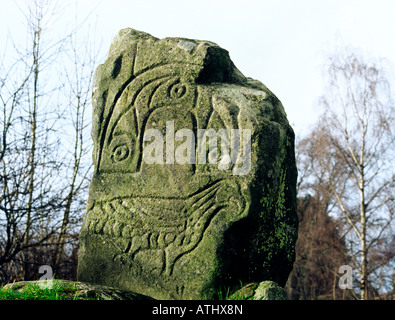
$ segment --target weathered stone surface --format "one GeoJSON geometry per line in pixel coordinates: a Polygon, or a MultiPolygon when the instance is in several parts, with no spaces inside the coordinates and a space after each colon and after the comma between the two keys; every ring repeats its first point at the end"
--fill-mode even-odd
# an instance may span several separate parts
{"type": "Polygon", "coordinates": [[[287,298],[285,290],[276,283],[272,281],[262,281],[258,286],[255,291],[254,295],[253,300],[287,300],[287,298]]]}
{"type": "Polygon", "coordinates": [[[158,39],[148,34],[131,29],[123,29],[114,40],[107,59],[96,71],[93,93],[93,120],[92,127],[94,171],[84,223],[81,230],[78,275],[79,280],[133,291],[159,299],[211,299],[222,285],[237,287],[241,280],[245,283],[272,280],[284,286],[294,260],[294,247],[297,236],[296,195],[296,169],[294,155],[294,133],[288,122],[281,102],[261,82],[246,77],[234,66],[227,51],[212,42],[175,38],[158,39]],[[224,139],[217,154],[207,145],[202,147],[199,129],[211,130],[215,133],[229,133],[233,139],[224,139]],[[230,152],[225,154],[227,140],[230,152]],[[161,139],[154,135],[147,132],[161,134],[161,139]]]}

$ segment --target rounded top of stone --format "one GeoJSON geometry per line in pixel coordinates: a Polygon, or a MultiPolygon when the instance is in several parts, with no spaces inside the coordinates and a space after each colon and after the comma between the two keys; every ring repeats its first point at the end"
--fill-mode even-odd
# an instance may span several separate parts
{"type": "Polygon", "coordinates": [[[192,73],[192,77],[199,83],[221,82],[236,83],[245,83],[246,79],[238,69],[234,65],[229,56],[228,51],[222,48],[214,42],[203,40],[190,39],[178,37],[168,37],[161,39],[154,37],[148,33],[129,28],[121,29],[114,38],[109,51],[109,58],[121,56],[125,53],[130,52],[131,48],[137,48],[134,72],[137,73],[141,70],[146,70],[152,67],[169,63],[179,63],[198,66],[196,72],[192,73]]]}

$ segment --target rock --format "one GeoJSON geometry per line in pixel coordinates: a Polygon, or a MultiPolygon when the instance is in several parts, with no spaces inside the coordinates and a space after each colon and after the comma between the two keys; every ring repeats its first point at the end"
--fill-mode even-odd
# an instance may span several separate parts
{"type": "Polygon", "coordinates": [[[287,296],[284,288],[280,287],[276,282],[270,281],[263,281],[260,283],[251,283],[245,286],[230,296],[228,300],[287,300],[287,296]]]}
{"type": "Polygon", "coordinates": [[[80,235],[78,277],[80,281],[110,286],[150,296],[156,299],[211,299],[222,286],[236,287],[240,283],[259,282],[268,279],[284,285],[292,268],[297,231],[296,198],[296,169],[294,153],[294,133],[287,120],[283,106],[276,96],[260,82],[246,77],[235,67],[226,50],[211,42],[179,38],[158,39],[146,33],[125,28],[114,38],[107,60],[96,69],[93,91],[93,114],[92,127],[94,172],[90,188],[87,210],[80,235]]]}
{"type": "Polygon", "coordinates": [[[253,298],[253,300],[287,300],[287,296],[285,290],[276,283],[272,281],[262,281],[258,286],[255,291],[253,298]]]}
{"type": "Polygon", "coordinates": [[[97,300],[153,300],[150,297],[128,291],[120,290],[115,288],[87,283],[65,280],[47,280],[43,281],[37,280],[39,281],[23,281],[11,283],[4,286],[4,289],[11,289],[16,291],[23,292],[27,286],[38,286],[50,289],[56,286],[58,287],[56,290],[65,297],[71,300],[75,299],[82,300],[92,299],[97,300]]]}

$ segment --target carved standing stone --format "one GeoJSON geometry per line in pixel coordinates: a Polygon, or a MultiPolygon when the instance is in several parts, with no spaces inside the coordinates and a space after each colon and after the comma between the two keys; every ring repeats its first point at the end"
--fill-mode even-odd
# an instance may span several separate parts
{"type": "Polygon", "coordinates": [[[78,272],[79,280],[133,291],[159,299],[209,299],[214,297],[220,287],[234,287],[244,283],[272,280],[283,286],[293,265],[295,243],[297,236],[296,193],[296,169],[294,155],[294,135],[280,101],[260,82],[243,76],[230,60],[228,52],[212,42],[174,38],[158,39],[148,34],[131,29],[123,29],[114,40],[108,58],[96,71],[93,93],[93,119],[92,126],[94,174],[92,180],[84,223],[81,230],[78,272]],[[219,141],[210,146],[210,137],[219,141]]]}

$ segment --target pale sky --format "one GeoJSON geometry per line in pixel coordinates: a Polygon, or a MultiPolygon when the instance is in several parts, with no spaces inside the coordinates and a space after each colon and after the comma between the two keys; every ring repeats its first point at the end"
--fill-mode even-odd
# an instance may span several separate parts
{"type": "MultiPolygon", "coordinates": [[[[326,55],[343,46],[355,48],[369,57],[387,58],[392,68],[395,64],[395,0],[240,0],[203,0],[199,1],[177,0],[77,0],[58,0],[58,4],[65,5],[61,18],[65,29],[69,23],[73,23],[77,7],[77,17],[82,20],[91,12],[88,20],[97,24],[95,33],[91,33],[91,40],[101,43],[103,55],[107,53],[112,39],[120,29],[128,27],[147,32],[159,38],[168,37],[181,37],[212,41],[229,51],[231,59],[244,75],[260,80],[282,101],[290,122],[297,134],[303,133],[314,122],[321,111],[316,100],[323,92],[323,77],[322,68],[326,55]]],[[[12,34],[14,39],[23,36],[24,31],[23,18],[15,3],[22,8],[26,6],[27,1],[19,0],[0,0],[0,55],[4,52],[7,34],[12,34]]]]}

